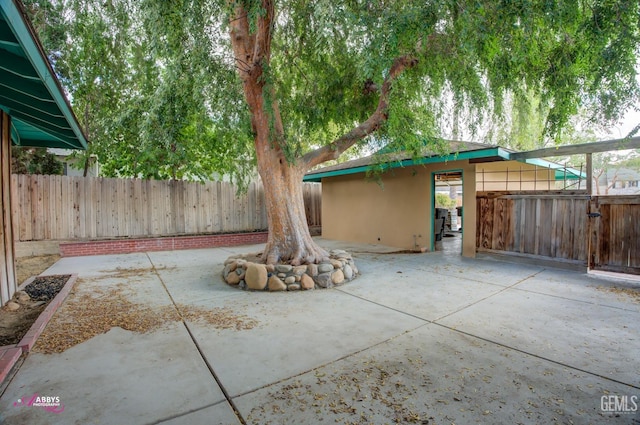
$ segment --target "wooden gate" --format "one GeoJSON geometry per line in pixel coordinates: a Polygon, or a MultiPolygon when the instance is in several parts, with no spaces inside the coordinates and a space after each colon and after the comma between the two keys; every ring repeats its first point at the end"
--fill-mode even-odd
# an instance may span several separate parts
{"type": "Polygon", "coordinates": [[[589,268],[593,269],[636,274],[640,274],[640,196],[593,196],[589,205],[589,231],[590,237],[589,268]]]}
{"type": "Polygon", "coordinates": [[[477,192],[477,213],[476,244],[477,250],[537,258],[542,258],[587,265],[587,219],[588,197],[586,193],[552,192],[477,192]]]}

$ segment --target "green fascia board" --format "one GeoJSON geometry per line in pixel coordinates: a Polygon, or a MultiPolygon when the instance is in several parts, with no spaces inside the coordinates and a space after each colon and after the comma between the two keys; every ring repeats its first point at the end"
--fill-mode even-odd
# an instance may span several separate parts
{"type": "MultiPolygon", "coordinates": [[[[494,157],[500,157],[505,160],[509,160],[509,152],[499,147],[493,148],[467,151],[440,156],[422,157],[420,158],[389,162],[382,165],[383,170],[387,170],[404,167],[427,164],[444,163],[461,160],[478,159],[494,157]]],[[[324,178],[361,173],[373,170],[371,165],[357,167],[318,173],[310,175],[306,175],[303,179],[304,182],[320,182],[324,178]]]]}
{"type": "MultiPolygon", "coordinates": [[[[56,77],[34,33],[23,14],[22,6],[18,5],[17,0],[0,0],[0,12],[20,45],[25,58],[31,65],[37,74],[48,95],[55,103],[65,119],[58,118],[60,122],[56,127],[69,127],[73,133],[73,149],[87,149],[87,141],[56,77]]],[[[54,140],[49,147],[69,147],[69,139],[65,140],[54,140]]],[[[27,80],[33,81],[31,74],[26,73],[27,80]]],[[[20,62],[20,66],[23,73],[24,62],[20,62]]]]}
{"type": "Polygon", "coordinates": [[[551,169],[555,170],[555,180],[571,180],[584,179],[587,177],[585,172],[581,172],[573,168],[568,167],[566,168],[560,164],[555,163],[541,159],[536,158],[534,159],[527,159],[520,161],[531,165],[535,165],[544,168],[551,169]]]}
{"type": "MultiPolygon", "coordinates": [[[[440,156],[435,156],[391,162],[383,164],[382,168],[385,170],[416,165],[439,163],[446,163],[452,161],[500,157],[504,160],[511,160],[510,156],[510,152],[500,147],[495,148],[467,151],[440,156]]],[[[521,162],[555,170],[555,180],[565,180],[586,179],[586,173],[570,168],[565,168],[561,165],[541,159],[527,159],[519,162],[521,162]]],[[[323,172],[307,175],[303,179],[304,182],[320,182],[324,178],[361,173],[366,173],[372,169],[371,165],[357,167],[323,172]]]]}

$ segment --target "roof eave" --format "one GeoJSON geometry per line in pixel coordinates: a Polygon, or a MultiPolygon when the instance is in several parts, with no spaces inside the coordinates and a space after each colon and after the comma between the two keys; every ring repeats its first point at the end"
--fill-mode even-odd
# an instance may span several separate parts
{"type": "MultiPolygon", "coordinates": [[[[393,161],[383,164],[382,167],[385,171],[391,169],[418,165],[438,163],[445,163],[453,161],[478,159],[495,157],[499,160],[509,160],[509,152],[501,147],[495,147],[493,148],[483,149],[459,152],[441,156],[433,156],[397,161],[393,161]]],[[[362,173],[373,169],[372,165],[366,165],[352,168],[307,174],[303,179],[304,182],[321,182],[323,178],[362,173]]]]}
{"type": "Polygon", "coordinates": [[[15,0],[0,0],[0,6],[7,19],[7,23],[18,40],[28,59],[39,76],[42,83],[50,94],[72,130],[78,141],[79,145],[74,147],[77,149],[87,149],[87,139],[80,127],[77,119],[64,93],[64,91],[54,71],[46,57],[44,50],[31,24],[21,3],[15,0]]]}

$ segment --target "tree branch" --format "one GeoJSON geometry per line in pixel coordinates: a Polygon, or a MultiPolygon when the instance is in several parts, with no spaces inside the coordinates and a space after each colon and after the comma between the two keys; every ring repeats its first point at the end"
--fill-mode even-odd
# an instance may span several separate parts
{"type": "Polygon", "coordinates": [[[405,55],[395,59],[382,85],[380,93],[380,98],[376,110],[369,118],[347,133],[330,143],[322,147],[308,153],[303,156],[302,161],[303,165],[308,169],[327,161],[338,158],[343,152],[360,140],[376,131],[388,118],[387,110],[389,105],[389,99],[393,83],[404,71],[417,65],[418,59],[413,56],[405,55]]]}

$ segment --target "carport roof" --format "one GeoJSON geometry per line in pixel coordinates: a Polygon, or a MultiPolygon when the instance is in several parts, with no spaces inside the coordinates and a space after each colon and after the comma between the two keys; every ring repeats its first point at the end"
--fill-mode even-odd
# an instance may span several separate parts
{"type": "MultiPolygon", "coordinates": [[[[451,161],[466,160],[476,163],[512,160],[511,156],[517,152],[497,146],[474,142],[456,141],[449,141],[448,153],[444,154],[429,150],[423,152],[422,156],[416,158],[407,152],[396,152],[384,153],[382,168],[387,169],[416,165],[438,163],[446,163],[451,161]]],[[[381,159],[373,155],[330,166],[310,171],[304,177],[304,182],[320,182],[324,178],[351,174],[362,173],[372,170],[373,166],[381,159]]],[[[564,167],[552,162],[535,158],[521,160],[521,162],[555,170],[555,178],[560,180],[565,179],[571,179],[586,178],[586,174],[574,169],[564,167]]]]}
{"type": "Polygon", "coordinates": [[[72,149],[87,149],[87,141],[67,100],[63,90],[49,62],[20,1],[16,0],[0,0],[0,86],[0,108],[10,115],[12,124],[11,137],[14,144],[22,146],[53,147],[72,149]]]}
{"type": "MultiPolygon", "coordinates": [[[[472,159],[480,161],[503,160],[508,159],[509,151],[501,147],[479,143],[472,142],[450,141],[448,153],[443,155],[434,151],[425,151],[421,157],[415,159],[409,152],[398,152],[384,153],[383,158],[385,162],[381,167],[388,169],[421,164],[445,162],[459,160],[472,159]]],[[[309,172],[304,176],[304,181],[311,182],[320,182],[322,178],[351,174],[366,172],[372,169],[379,159],[372,155],[339,164],[318,169],[309,172]]]]}

